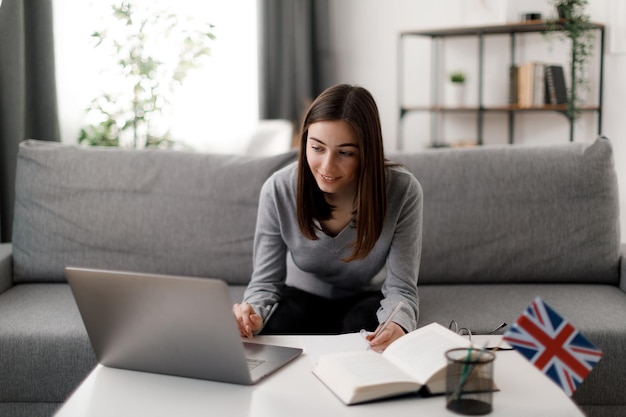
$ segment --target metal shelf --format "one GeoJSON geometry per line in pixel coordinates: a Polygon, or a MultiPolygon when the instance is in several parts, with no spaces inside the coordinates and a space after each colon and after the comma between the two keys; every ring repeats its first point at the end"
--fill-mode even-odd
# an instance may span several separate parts
{"type": "MultiPolygon", "coordinates": [[[[570,124],[569,140],[573,142],[574,132],[574,119],[567,116],[567,105],[549,105],[525,108],[510,104],[484,106],[483,102],[484,82],[484,37],[490,35],[510,35],[511,54],[510,64],[515,65],[516,44],[515,39],[517,34],[531,33],[538,33],[546,31],[547,25],[545,21],[531,21],[502,25],[449,28],[418,31],[404,31],[400,32],[398,43],[398,106],[399,112],[398,135],[398,150],[402,150],[404,146],[402,123],[404,118],[408,113],[417,112],[431,112],[431,143],[434,147],[440,145],[437,135],[437,124],[434,118],[443,113],[461,113],[476,112],[477,121],[476,144],[483,145],[483,121],[485,113],[496,112],[503,112],[508,114],[509,143],[514,144],[514,133],[515,114],[519,112],[556,112],[564,115],[570,124]],[[441,40],[448,37],[478,37],[479,45],[478,68],[478,101],[475,106],[452,107],[448,106],[441,106],[436,104],[436,92],[439,71],[437,59],[443,47],[441,40]],[[431,95],[431,105],[412,106],[404,104],[404,41],[410,37],[431,37],[431,84],[435,90],[431,95]]],[[[600,31],[600,49],[599,53],[600,69],[598,105],[583,106],[580,110],[584,112],[593,112],[597,114],[598,134],[601,134],[602,122],[602,102],[604,54],[605,28],[603,24],[592,23],[590,29],[600,31]]]]}

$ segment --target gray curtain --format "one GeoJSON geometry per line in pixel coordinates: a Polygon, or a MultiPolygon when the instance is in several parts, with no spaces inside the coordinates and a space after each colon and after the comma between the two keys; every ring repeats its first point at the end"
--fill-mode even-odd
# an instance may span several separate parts
{"type": "Polygon", "coordinates": [[[329,20],[329,0],[259,0],[260,28],[260,118],[265,119],[288,119],[297,124],[311,101],[322,91],[329,86],[333,75],[332,58],[330,53],[329,20]]]}
{"type": "Polygon", "coordinates": [[[0,10],[0,233],[2,242],[11,242],[16,158],[19,141],[31,138],[43,140],[59,141],[59,128],[55,81],[52,0],[3,0],[0,10]]]}

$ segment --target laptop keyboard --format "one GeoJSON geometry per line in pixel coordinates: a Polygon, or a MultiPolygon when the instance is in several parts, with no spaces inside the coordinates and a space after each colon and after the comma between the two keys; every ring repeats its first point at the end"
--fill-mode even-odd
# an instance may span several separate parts
{"type": "Polygon", "coordinates": [[[265,360],[255,359],[247,358],[247,362],[249,370],[253,370],[254,369],[265,362],[265,360]]]}

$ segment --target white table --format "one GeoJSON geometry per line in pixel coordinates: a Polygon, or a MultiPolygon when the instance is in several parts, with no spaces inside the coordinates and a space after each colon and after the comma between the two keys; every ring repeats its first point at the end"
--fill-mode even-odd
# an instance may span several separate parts
{"type": "MultiPolygon", "coordinates": [[[[55,417],[88,417],[111,416],[120,417],[220,416],[237,417],[241,416],[294,417],[318,416],[329,417],[352,416],[361,417],[391,415],[395,417],[410,416],[459,416],[445,409],[445,398],[441,396],[428,398],[406,397],[359,405],[346,406],[312,374],[315,358],[326,351],[349,350],[354,340],[338,336],[264,336],[254,340],[263,343],[304,347],[304,354],[293,362],[253,387],[115,369],[98,365],[57,413],[55,417]]],[[[585,416],[564,392],[515,351],[498,351],[495,366],[495,379],[501,391],[494,393],[492,416],[525,417],[536,415],[558,417],[585,416]]]]}

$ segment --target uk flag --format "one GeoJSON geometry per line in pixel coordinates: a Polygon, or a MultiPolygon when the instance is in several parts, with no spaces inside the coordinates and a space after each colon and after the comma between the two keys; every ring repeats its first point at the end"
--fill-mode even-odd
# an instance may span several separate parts
{"type": "Polygon", "coordinates": [[[555,311],[538,297],[537,297],[504,335],[503,339],[524,356],[540,370],[554,381],[570,396],[582,382],[602,356],[602,352],[590,342],[575,328],[555,311]]]}

